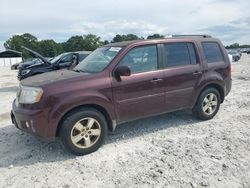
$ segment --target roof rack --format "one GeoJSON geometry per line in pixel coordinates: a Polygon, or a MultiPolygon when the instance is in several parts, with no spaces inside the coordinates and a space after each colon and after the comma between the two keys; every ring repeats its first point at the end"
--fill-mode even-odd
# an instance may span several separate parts
{"type": "Polygon", "coordinates": [[[213,36],[207,35],[203,34],[205,35],[174,35],[166,36],[166,38],[170,38],[169,37],[171,38],[172,37],[197,37],[206,38],[210,38],[213,36]]]}

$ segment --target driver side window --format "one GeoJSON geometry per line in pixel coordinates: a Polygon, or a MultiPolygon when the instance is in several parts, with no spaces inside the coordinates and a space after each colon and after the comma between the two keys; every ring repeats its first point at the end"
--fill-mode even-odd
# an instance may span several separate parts
{"type": "Polygon", "coordinates": [[[70,63],[72,60],[72,54],[70,54],[64,57],[60,60],[60,63],[70,63]]]}
{"type": "Polygon", "coordinates": [[[157,49],[156,45],[149,45],[151,46],[147,46],[139,47],[135,48],[129,51],[121,61],[119,65],[123,66],[127,66],[131,69],[131,73],[134,74],[134,73],[147,72],[155,70],[157,70],[158,66],[158,62],[157,49]]]}

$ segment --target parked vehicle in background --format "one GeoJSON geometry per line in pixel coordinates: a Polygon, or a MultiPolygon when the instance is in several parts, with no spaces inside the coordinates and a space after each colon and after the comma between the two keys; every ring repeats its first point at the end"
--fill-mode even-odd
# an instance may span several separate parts
{"type": "MultiPolygon", "coordinates": [[[[20,65],[25,65],[23,64],[29,65],[42,64],[43,62],[41,59],[37,58],[28,58],[30,59],[26,59],[25,61],[18,63],[14,64],[11,66],[11,70],[18,70],[20,65]]],[[[45,58],[49,61],[50,61],[54,58],[45,58]]]]}
{"type": "Polygon", "coordinates": [[[228,56],[231,64],[233,61],[233,56],[230,54],[228,54],[228,56]]]}
{"type": "Polygon", "coordinates": [[[232,58],[234,62],[235,62],[239,61],[241,57],[240,53],[237,52],[239,51],[232,51],[234,50],[230,51],[229,50],[228,54],[232,55],[232,58]]]}
{"type": "Polygon", "coordinates": [[[249,54],[250,52],[250,48],[244,48],[240,49],[241,54],[242,53],[246,53],[249,54]]]}
{"type": "Polygon", "coordinates": [[[22,80],[20,84],[16,99],[14,100],[11,115],[12,120],[16,127],[24,131],[44,139],[52,140],[59,136],[67,150],[76,155],[82,155],[96,151],[104,142],[108,130],[113,132],[118,124],[140,118],[183,109],[192,109],[193,115],[202,120],[212,119],[217,113],[225,98],[231,89],[231,65],[226,51],[220,40],[206,36],[177,36],[163,39],[132,41],[109,44],[97,49],[86,58],[72,70],[64,70],[46,73],[22,80]]]}
{"type": "Polygon", "coordinates": [[[18,79],[21,80],[26,78],[32,76],[43,73],[48,72],[55,70],[69,68],[70,66],[73,62],[73,60],[77,60],[75,64],[77,64],[90,54],[92,52],[87,51],[71,52],[64,53],[57,56],[51,60],[48,59],[43,57],[43,56],[36,52],[30,49],[26,48],[25,49],[27,50],[34,56],[39,60],[23,63],[22,62],[19,66],[18,79]]]}

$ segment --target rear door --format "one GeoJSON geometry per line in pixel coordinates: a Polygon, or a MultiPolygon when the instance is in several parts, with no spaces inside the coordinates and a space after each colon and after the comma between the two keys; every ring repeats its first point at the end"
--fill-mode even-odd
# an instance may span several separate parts
{"type": "Polygon", "coordinates": [[[118,66],[122,65],[127,66],[131,69],[131,75],[121,77],[121,80],[117,80],[115,77],[112,77],[112,81],[113,95],[115,103],[116,113],[118,118],[118,122],[123,122],[128,120],[135,119],[152,114],[161,112],[164,108],[165,99],[164,98],[163,71],[159,70],[159,66],[158,49],[157,45],[147,45],[145,46],[135,47],[128,52],[118,64],[118,66]]]}
{"type": "Polygon", "coordinates": [[[193,97],[195,93],[195,89],[197,85],[203,74],[202,70],[201,65],[195,44],[196,43],[190,42],[172,42],[163,44],[162,43],[165,70],[164,68],[164,80],[165,90],[166,104],[165,109],[168,111],[189,107],[193,101],[193,97]]]}

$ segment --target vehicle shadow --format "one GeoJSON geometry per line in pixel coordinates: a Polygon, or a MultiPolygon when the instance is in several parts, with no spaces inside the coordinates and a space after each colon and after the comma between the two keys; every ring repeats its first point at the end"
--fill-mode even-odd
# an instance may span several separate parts
{"type": "Polygon", "coordinates": [[[173,112],[155,116],[141,119],[130,122],[125,123],[118,125],[115,131],[110,133],[109,134],[107,139],[106,144],[112,143],[115,141],[124,140],[139,136],[150,133],[163,130],[172,127],[182,126],[185,125],[192,124],[200,122],[200,120],[195,119],[192,114],[190,110],[181,110],[179,111],[173,112]]]}
{"type": "MultiPolygon", "coordinates": [[[[0,128],[0,168],[10,167],[10,165],[17,166],[24,166],[31,165],[37,163],[48,163],[53,162],[64,161],[70,159],[77,158],[66,151],[58,140],[50,143],[44,142],[32,136],[22,132],[14,127],[13,125],[9,125],[2,128],[0,128]]],[[[106,145],[110,144],[124,140],[129,139],[150,133],[167,129],[171,127],[184,126],[190,124],[198,123],[199,121],[194,118],[189,110],[184,110],[170,113],[156,116],[118,125],[115,132],[109,133],[107,138],[106,145]]]]}

